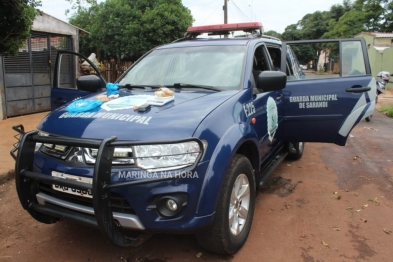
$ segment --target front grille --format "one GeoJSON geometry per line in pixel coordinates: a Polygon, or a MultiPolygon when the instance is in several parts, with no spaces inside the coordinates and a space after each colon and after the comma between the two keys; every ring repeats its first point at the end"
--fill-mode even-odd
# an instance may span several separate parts
{"type": "MultiPolygon", "coordinates": [[[[40,152],[55,158],[72,163],[93,165],[95,164],[98,150],[96,149],[85,148],[77,147],[67,147],[59,145],[47,144],[43,144],[40,148],[40,152]]],[[[120,147],[115,149],[113,158],[112,165],[133,165],[135,162],[131,147],[124,148],[120,147]]]]}
{"type": "MultiPolygon", "coordinates": [[[[61,192],[56,190],[52,189],[51,185],[43,183],[39,183],[38,187],[40,192],[44,193],[53,197],[69,202],[77,204],[84,206],[93,208],[93,202],[91,198],[88,198],[70,194],[61,192]]],[[[135,212],[124,197],[117,193],[111,192],[111,201],[112,211],[121,213],[130,214],[135,214],[135,212]]]]}
{"type": "Polygon", "coordinates": [[[115,212],[130,214],[135,214],[134,210],[131,207],[126,199],[119,194],[113,193],[111,193],[111,202],[112,210],[115,212]]]}

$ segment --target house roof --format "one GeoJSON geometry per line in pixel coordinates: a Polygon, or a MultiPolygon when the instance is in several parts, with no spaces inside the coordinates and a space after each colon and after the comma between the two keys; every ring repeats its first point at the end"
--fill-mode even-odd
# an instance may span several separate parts
{"type": "MultiPolygon", "coordinates": [[[[78,29],[80,35],[81,34],[89,34],[89,32],[83,29],[68,23],[55,17],[48,14],[44,12],[42,12],[42,18],[41,18],[42,20],[44,16],[46,16],[50,19],[54,19],[57,20],[62,23],[67,25],[68,26],[78,29]]],[[[40,19],[40,15],[37,15],[34,22],[33,21],[32,30],[35,30],[36,22],[38,22],[37,19],[40,19]]]]}
{"type": "Polygon", "coordinates": [[[363,34],[373,36],[376,38],[393,38],[393,31],[392,33],[376,32],[362,32],[358,34],[357,35],[357,36],[363,34]]]}

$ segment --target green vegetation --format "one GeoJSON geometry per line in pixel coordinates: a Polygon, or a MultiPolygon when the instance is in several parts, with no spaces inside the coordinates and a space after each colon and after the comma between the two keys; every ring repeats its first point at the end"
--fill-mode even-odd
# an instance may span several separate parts
{"type": "Polygon", "coordinates": [[[270,31],[264,32],[264,36],[265,35],[271,36],[277,38],[282,38],[282,35],[279,33],[273,30],[268,30],[270,31]]]}
{"type": "Polygon", "coordinates": [[[381,106],[380,111],[391,117],[393,117],[393,105],[391,105],[389,106],[382,107],[381,106]]]}
{"type": "Polygon", "coordinates": [[[41,5],[41,0],[2,0],[0,3],[0,55],[16,55],[20,47],[24,46],[26,40],[30,34],[31,24],[32,26],[35,16],[40,12],[35,8],[41,5]]]}
{"type": "Polygon", "coordinates": [[[91,6],[88,8],[82,7],[77,3],[77,10],[70,20],[70,23],[86,30],[91,34],[81,37],[80,44],[80,53],[87,54],[99,50],[107,57],[112,56],[124,59],[135,60],[154,47],[162,44],[171,42],[183,36],[188,27],[192,25],[193,18],[189,9],[183,6],[181,0],[108,0],[99,4],[94,1],[90,1],[91,6]]]}
{"type": "Polygon", "coordinates": [[[329,11],[317,11],[311,14],[307,14],[299,21],[295,24],[290,25],[286,27],[285,31],[282,35],[282,39],[286,41],[294,40],[311,39],[346,38],[350,38],[363,31],[374,32],[393,32],[393,0],[355,0],[353,3],[349,0],[344,0],[342,4],[337,4],[332,6],[329,11]]]}

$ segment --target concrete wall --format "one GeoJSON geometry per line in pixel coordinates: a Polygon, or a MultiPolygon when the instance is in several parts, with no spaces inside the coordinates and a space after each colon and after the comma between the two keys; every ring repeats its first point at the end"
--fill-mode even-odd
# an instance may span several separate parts
{"type": "Polygon", "coordinates": [[[390,47],[392,43],[391,42],[391,38],[375,38],[374,43],[374,45],[379,46],[386,46],[390,47]]]}
{"type": "Polygon", "coordinates": [[[374,37],[366,34],[360,34],[355,37],[362,37],[365,39],[368,50],[368,54],[371,68],[372,72],[372,75],[376,78],[377,74],[381,71],[388,71],[393,74],[393,47],[390,47],[390,44],[391,38],[380,38],[383,39],[387,39],[389,43],[388,47],[382,51],[383,50],[377,50],[374,46],[374,37]]]}
{"type": "Polygon", "coordinates": [[[32,26],[31,30],[33,31],[37,31],[57,34],[68,35],[72,36],[73,41],[74,51],[77,52],[79,51],[79,28],[73,26],[67,23],[44,13],[43,12],[42,16],[38,15],[35,19],[32,26]]]}

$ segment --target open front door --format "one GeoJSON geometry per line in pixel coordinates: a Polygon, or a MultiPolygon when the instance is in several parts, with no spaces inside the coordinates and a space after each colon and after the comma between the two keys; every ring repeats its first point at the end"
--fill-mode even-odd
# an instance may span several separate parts
{"type": "Polygon", "coordinates": [[[106,82],[93,62],[83,55],[69,51],[58,51],[55,67],[54,76],[53,87],[51,91],[51,109],[52,111],[61,106],[76,99],[101,90],[103,88],[105,88],[106,82]]]}
{"type": "Polygon", "coordinates": [[[372,114],[375,108],[376,83],[371,74],[367,52],[364,39],[352,39],[324,40],[296,41],[283,43],[282,52],[281,70],[287,73],[287,87],[283,89],[284,99],[284,108],[283,112],[284,121],[281,132],[283,140],[297,142],[324,142],[345,145],[347,137],[352,129],[359,121],[372,114]],[[304,70],[300,68],[299,62],[307,65],[308,69],[304,70]]]}

